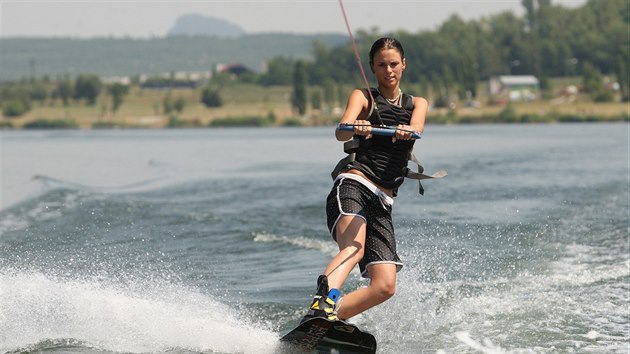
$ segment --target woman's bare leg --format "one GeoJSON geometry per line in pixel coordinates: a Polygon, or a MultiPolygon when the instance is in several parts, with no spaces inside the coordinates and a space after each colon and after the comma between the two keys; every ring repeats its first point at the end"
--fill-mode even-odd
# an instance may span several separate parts
{"type": "Polygon", "coordinates": [[[359,289],[343,297],[338,312],[339,319],[348,319],[363,312],[368,309],[382,303],[390,298],[395,294],[396,288],[396,265],[389,263],[378,263],[368,267],[371,279],[369,287],[359,289]]]}
{"type": "MultiPolygon", "coordinates": [[[[330,262],[324,273],[328,278],[329,288],[341,288],[349,274],[363,257],[365,244],[366,230],[366,223],[363,218],[355,216],[342,216],[336,226],[336,237],[340,251],[330,262]]],[[[394,295],[396,287],[396,265],[389,263],[379,263],[368,266],[371,279],[369,287],[359,289],[343,297],[343,304],[339,307],[338,316],[342,319],[348,319],[364,311],[385,301],[394,295]]]]}
{"type": "Polygon", "coordinates": [[[364,252],[366,229],[366,223],[363,218],[356,216],[342,216],[339,220],[336,226],[336,238],[340,251],[331,261],[328,265],[324,273],[328,278],[328,283],[330,288],[336,288],[340,289],[347,277],[353,269],[363,257],[364,252]]]}

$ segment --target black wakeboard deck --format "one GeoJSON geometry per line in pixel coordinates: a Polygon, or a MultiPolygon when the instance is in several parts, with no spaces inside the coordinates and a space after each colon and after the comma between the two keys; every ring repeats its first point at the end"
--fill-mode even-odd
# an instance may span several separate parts
{"type": "Polygon", "coordinates": [[[324,318],[312,318],[302,323],[279,340],[295,345],[308,353],[333,354],[374,354],[376,351],[376,340],[372,334],[362,331],[354,325],[343,321],[331,321],[324,318]]]}

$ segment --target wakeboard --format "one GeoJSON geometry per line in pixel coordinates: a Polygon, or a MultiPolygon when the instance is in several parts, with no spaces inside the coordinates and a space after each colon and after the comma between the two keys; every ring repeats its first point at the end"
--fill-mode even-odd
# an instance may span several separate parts
{"type": "Polygon", "coordinates": [[[333,321],[323,318],[312,318],[302,323],[282,337],[280,340],[294,345],[307,353],[329,354],[333,353],[344,354],[374,354],[376,351],[376,338],[371,334],[361,330],[355,325],[342,321],[333,321]]]}

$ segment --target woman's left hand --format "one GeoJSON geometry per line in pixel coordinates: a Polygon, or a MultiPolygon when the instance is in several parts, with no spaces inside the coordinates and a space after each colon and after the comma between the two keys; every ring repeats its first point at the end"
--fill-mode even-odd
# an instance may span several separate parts
{"type": "Polygon", "coordinates": [[[413,129],[411,126],[401,124],[397,126],[395,133],[395,134],[392,138],[392,142],[396,142],[396,140],[408,140],[412,139],[412,135],[413,129]]]}

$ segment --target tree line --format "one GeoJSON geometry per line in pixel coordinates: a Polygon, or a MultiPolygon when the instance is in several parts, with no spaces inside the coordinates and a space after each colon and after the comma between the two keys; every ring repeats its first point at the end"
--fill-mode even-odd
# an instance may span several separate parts
{"type": "MultiPolygon", "coordinates": [[[[478,82],[497,75],[535,75],[540,81],[542,91],[551,91],[549,78],[582,76],[583,89],[597,101],[612,101],[612,94],[603,88],[603,76],[614,76],[620,86],[622,98],[628,100],[630,87],[628,66],[630,62],[630,3],[626,0],[590,0],[582,7],[571,9],[551,4],[552,0],[521,0],[526,15],[519,17],[508,11],[479,20],[465,21],[454,14],[435,31],[382,33],[377,29],[359,31],[355,36],[363,67],[369,68],[367,54],[372,43],[381,36],[389,35],[401,40],[408,65],[405,74],[406,81],[418,86],[422,95],[432,91],[436,105],[446,105],[452,96],[463,99],[477,96],[478,82]]],[[[312,60],[294,59],[281,56],[270,59],[267,72],[259,75],[251,74],[242,79],[263,85],[294,85],[293,105],[302,114],[306,105],[302,85],[321,86],[325,93],[332,94],[334,85],[353,83],[358,87],[363,86],[351,43],[332,46],[319,42],[314,42],[312,60]]]]}
{"type": "MultiPolygon", "coordinates": [[[[603,75],[612,75],[618,81],[623,98],[628,101],[630,82],[628,67],[630,60],[630,3],[626,0],[589,0],[584,6],[574,9],[553,5],[551,0],[521,0],[526,12],[523,17],[518,17],[509,11],[479,20],[465,21],[456,15],[452,16],[435,31],[425,31],[418,33],[399,32],[391,34],[402,42],[408,64],[405,73],[406,81],[418,84],[423,92],[431,91],[437,99],[455,95],[460,98],[477,96],[478,82],[496,75],[533,75],[539,78],[542,90],[549,90],[549,77],[563,77],[582,76],[585,82],[584,89],[596,98],[607,99],[601,81],[603,75]]],[[[332,48],[317,42],[314,46],[314,60],[303,64],[293,64],[293,69],[304,67],[310,85],[325,85],[329,81],[361,84],[356,62],[350,43],[332,48]]],[[[263,84],[290,83],[289,58],[276,58],[269,62],[269,73],[259,81],[263,84]]],[[[364,53],[363,66],[368,69],[367,56],[371,43],[381,35],[376,28],[371,31],[361,31],[355,36],[360,53],[364,53]]]]}

